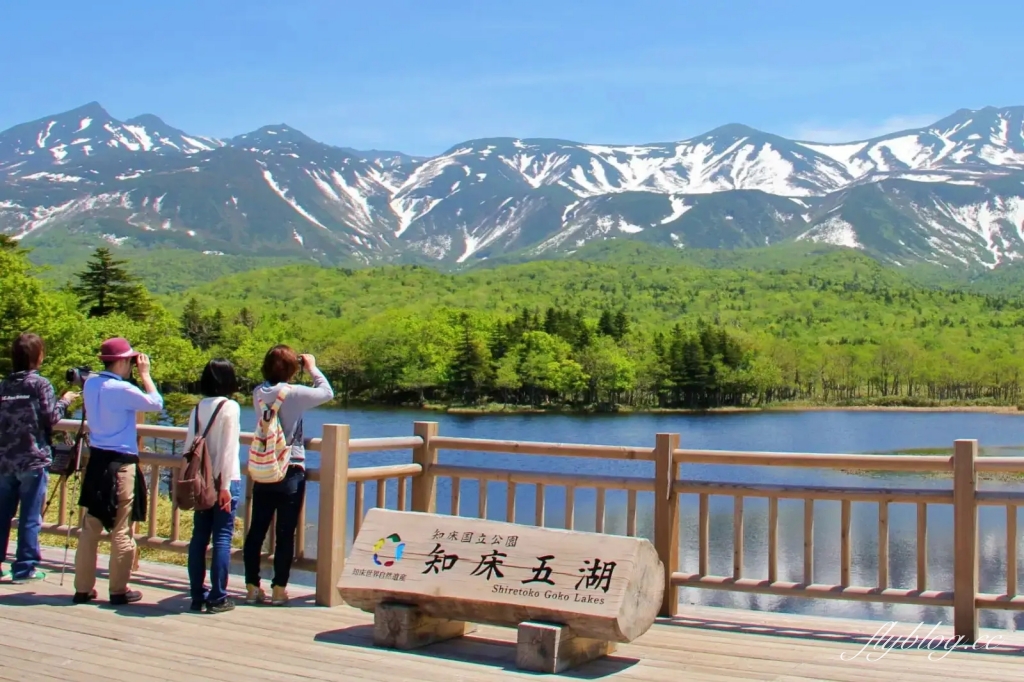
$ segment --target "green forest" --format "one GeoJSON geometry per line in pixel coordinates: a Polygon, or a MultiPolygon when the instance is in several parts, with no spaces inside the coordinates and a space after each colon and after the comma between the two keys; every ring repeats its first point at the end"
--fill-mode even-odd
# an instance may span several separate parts
{"type": "Polygon", "coordinates": [[[278,342],[312,353],[335,387],[339,402],[505,409],[639,410],[808,405],[1017,405],[1021,400],[1024,304],[1015,276],[1005,275],[1006,286],[975,290],[954,275],[902,271],[845,248],[726,251],[712,257],[634,243],[609,243],[567,259],[489,266],[450,274],[414,264],[354,269],[305,264],[230,263],[220,270],[196,265],[217,256],[170,256],[159,266],[169,287],[154,286],[145,261],[120,260],[112,250],[101,248],[73,271],[39,268],[15,242],[0,241],[0,338],[6,345],[16,332],[32,329],[48,342],[47,375],[59,383],[67,366],[95,363],[95,352],[102,337],[121,334],[154,358],[154,377],[167,393],[192,393],[202,364],[212,356],[232,359],[248,385],[258,382],[263,353],[278,342]]]}

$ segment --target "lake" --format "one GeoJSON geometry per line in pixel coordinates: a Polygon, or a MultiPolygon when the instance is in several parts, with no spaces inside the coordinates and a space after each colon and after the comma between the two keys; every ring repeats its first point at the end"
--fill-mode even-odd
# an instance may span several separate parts
{"type": "MultiPolygon", "coordinates": [[[[1024,456],[1024,414],[839,411],[779,412],[696,415],[644,414],[620,415],[454,415],[407,410],[331,410],[311,411],[305,421],[305,437],[318,437],[324,423],[348,423],[353,438],[410,435],[415,420],[438,421],[441,436],[640,446],[653,446],[656,432],[679,432],[683,448],[835,453],[888,453],[936,447],[950,453],[955,439],[976,438],[984,455],[1024,456]]],[[[952,609],[743,594],[693,588],[680,590],[682,603],[808,614],[930,623],[951,623],[952,609]]],[[[912,474],[862,475],[804,469],[713,465],[683,465],[681,475],[695,480],[834,485],[877,485],[884,480],[894,487],[949,487],[949,480],[912,474]]],[[[442,451],[439,459],[445,464],[602,475],[653,476],[653,463],[442,451]]],[[[890,587],[916,588],[916,506],[893,503],[890,507],[890,587]]],[[[980,590],[1001,593],[1005,588],[1005,509],[983,506],[980,511],[980,590]]],[[[851,583],[874,586],[877,578],[877,504],[853,503],[851,583]]],[[[839,583],[840,502],[816,502],[814,556],[816,582],[839,583]]],[[[929,589],[952,589],[952,506],[930,505],[928,523],[929,589]]],[[[779,501],[779,580],[801,581],[803,568],[803,500],[779,501]]],[[[744,507],[744,577],[767,578],[767,499],[746,499],[744,507]]],[[[711,497],[709,572],[713,574],[732,575],[732,499],[711,497]]],[[[681,572],[697,571],[697,495],[681,497],[681,572]]],[[[606,532],[625,533],[625,491],[608,491],[606,501],[606,532]]],[[[577,489],[575,500],[576,529],[594,530],[595,494],[592,489],[577,489]]],[[[564,522],[564,489],[546,485],[546,526],[561,528],[564,522]]],[[[410,452],[352,453],[351,467],[410,462],[410,452]]],[[[534,486],[521,484],[516,491],[516,522],[534,523],[534,486]]],[[[637,533],[652,538],[653,499],[651,493],[638,494],[637,533]]],[[[1024,619],[1013,612],[981,611],[981,626],[1016,628],[1024,619]]],[[[504,520],[506,505],[504,483],[489,487],[487,518],[504,520]]],[[[477,483],[463,480],[460,505],[464,516],[477,515],[477,483]]],[[[438,480],[438,513],[450,513],[450,480],[438,480]]],[[[317,486],[309,486],[308,522],[315,525],[317,486]]],[[[1020,485],[1014,482],[984,481],[983,489],[1015,489],[1020,485]]],[[[243,430],[252,430],[255,418],[251,410],[243,410],[243,430]]],[[[375,483],[364,488],[367,509],[376,499],[375,483]]],[[[393,481],[388,492],[388,506],[394,506],[398,490],[393,481]]],[[[308,533],[308,555],[315,555],[315,533],[308,533]]],[[[349,494],[349,519],[353,518],[353,494],[349,494]]],[[[318,453],[308,453],[312,466],[317,464],[318,453]]]]}

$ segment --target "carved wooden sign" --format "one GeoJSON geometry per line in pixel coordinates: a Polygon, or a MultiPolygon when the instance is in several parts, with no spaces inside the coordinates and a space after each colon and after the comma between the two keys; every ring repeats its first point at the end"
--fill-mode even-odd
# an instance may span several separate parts
{"type": "Polygon", "coordinates": [[[346,564],[338,590],[349,605],[371,612],[381,603],[413,604],[430,617],[514,627],[528,620],[568,625],[577,636],[615,642],[630,642],[651,627],[657,614],[664,590],[664,574],[654,546],[646,539],[536,527],[455,516],[371,509],[367,514],[346,564]]]}

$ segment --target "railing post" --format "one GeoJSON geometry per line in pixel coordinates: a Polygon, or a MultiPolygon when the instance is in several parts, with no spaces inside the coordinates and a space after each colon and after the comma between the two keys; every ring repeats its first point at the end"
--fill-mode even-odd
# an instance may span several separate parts
{"type": "Polygon", "coordinates": [[[675,492],[674,484],[678,468],[674,460],[674,451],[679,447],[680,434],[660,433],[656,435],[655,458],[655,506],[654,525],[655,545],[664,569],[665,579],[665,586],[662,606],[659,615],[665,617],[673,617],[676,613],[678,602],[678,587],[671,585],[671,577],[678,567],[679,537],[679,519],[678,496],[675,492]]]}
{"type": "Polygon", "coordinates": [[[346,544],[349,441],[350,425],[327,424],[323,428],[320,471],[317,556],[316,563],[316,604],[322,606],[336,606],[342,603],[338,585],[344,567],[346,544]]]}
{"type": "Polygon", "coordinates": [[[976,604],[978,589],[978,517],[976,496],[977,482],[975,466],[978,450],[978,440],[957,440],[954,444],[953,471],[954,545],[954,635],[970,643],[976,642],[978,635],[978,624],[976,604]]]}
{"type": "MultiPolygon", "coordinates": [[[[135,571],[139,570],[139,564],[141,556],[141,547],[137,545],[134,553],[132,570],[135,571]]],[[[173,506],[174,496],[174,486],[177,477],[173,475],[173,468],[172,475],[169,481],[169,496],[173,506]]],[[[140,456],[144,451],[144,440],[143,436],[139,435],[137,429],[137,437],[136,442],[137,452],[140,456]]],[[[142,412],[136,412],[136,423],[137,427],[145,424],[146,418],[146,413],[142,412]]],[[[158,478],[159,474],[159,468],[155,466],[150,466],[150,474],[151,478],[158,478]]],[[[131,532],[133,537],[139,536],[139,525],[137,522],[132,524],[131,532]]],[[[154,498],[159,495],[159,479],[156,484],[151,486],[154,498]]],[[[150,510],[156,509],[155,499],[150,502],[150,510]]],[[[79,508],[80,517],[84,519],[81,508],[79,508]]],[[[152,527],[156,527],[156,522],[154,518],[152,527]]],[[[150,511],[151,518],[156,512],[150,511]]]]}
{"type": "Polygon", "coordinates": [[[437,464],[437,450],[431,443],[432,438],[438,434],[438,422],[414,422],[414,435],[421,437],[423,444],[413,449],[413,462],[422,466],[422,473],[412,479],[412,510],[417,512],[436,513],[437,502],[436,497],[436,479],[432,471],[433,466],[437,464]]]}

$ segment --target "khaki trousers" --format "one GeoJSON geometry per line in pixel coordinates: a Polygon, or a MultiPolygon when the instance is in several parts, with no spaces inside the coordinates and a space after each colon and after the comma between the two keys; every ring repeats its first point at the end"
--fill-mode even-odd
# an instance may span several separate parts
{"type": "MultiPolygon", "coordinates": [[[[110,532],[109,595],[126,594],[135,558],[136,545],[132,532],[131,516],[134,499],[136,464],[125,464],[118,470],[116,491],[117,507],[114,526],[110,532]]],[[[103,529],[102,522],[91,514],[87,514],[76,552],[75,565],[75,592],[88,593],[94,589],[96,581],[96,571],[97,549],[103,529]]]]}

